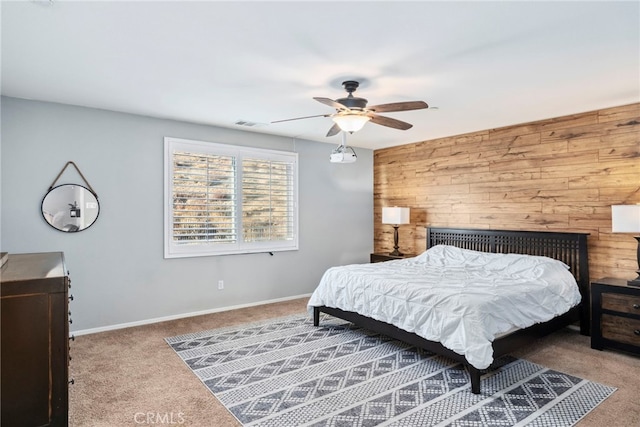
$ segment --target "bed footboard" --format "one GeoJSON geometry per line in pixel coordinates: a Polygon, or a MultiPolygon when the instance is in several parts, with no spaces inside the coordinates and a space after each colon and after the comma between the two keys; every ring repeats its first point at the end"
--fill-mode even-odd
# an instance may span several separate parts
{"type": "Polygon", "coordinates": [[[389,337],[436,354],[441,355],[462,363],[467,369],[470,375],[472,392],[475,394],[480,394],[480,383],[481,371],[469,364],[465,357],[443,346],[441,343],[427,340],[413,333],[408,332],[393,325],[366,317],[354,312],[349,312],[334,308],[324,306],[314,307],[313,308],[313,317],[314,326],[319,326],[320,313],[323,312],[335,317],[348,321],[365,329],[382,334],[389,337]]]}

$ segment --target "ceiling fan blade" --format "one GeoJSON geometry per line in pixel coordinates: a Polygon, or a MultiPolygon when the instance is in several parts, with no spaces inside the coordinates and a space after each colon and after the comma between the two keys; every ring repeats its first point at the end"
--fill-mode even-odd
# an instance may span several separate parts
{"type": "Polygon", "coordinates": [[[411,101],[407,102],[402,102],[383,104],[378,105],[366,108],[377,113],[382,112],[390,112],[405,111],[423,109],[428,108],[428,104],[423,101],[411,101]]]}
{"type": "Polygon", "coordinates": [[[376,124],[384,126],[402,130],[406,130],[410,129],[413,125],[399,120],[371,113],[366,115],[372,120],[370,121],[376,124]]]}
{"type": "Polygon", "coordinates": [[[333,136],[339,133],[341,130],[337,123],[333,123],[335,124],[331,127],[326,136],[327,137],[333,136]]]}
{"type": "Polygon", "coordinates": [[[269,123],[277,123],[289,121],[305,119],[319,117],[328,117],[332,115],[330,114],[322,114],[320,115],[316,115],[301,117],[294,118],[281,120],[273,121],[269,123]]]}
{"type": "Polygon", "coordinates": [[[328,98],[320,97],[314,97],[313,99],[319,102],[324,104],[335,108],[341,110],[350,110],[346,106],[338,102],[328,98]]]}

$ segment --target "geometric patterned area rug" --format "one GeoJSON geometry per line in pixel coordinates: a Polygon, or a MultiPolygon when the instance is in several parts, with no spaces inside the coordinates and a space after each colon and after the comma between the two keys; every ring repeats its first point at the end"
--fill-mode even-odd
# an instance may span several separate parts
{"type": "Polygon", "coordinates": [[[299,427],[404,426],[572,426],[617,389],[609,387],[511,357],[500,360],[500,366],[481,377],[481,395],[472,394],[466,369],[459,363],[357,327],[345,321],[324,315],[318,328],[313,326],[311,316],[306,314],[167,338],[167,342],[217,399],[245,426],[299,427]]]}

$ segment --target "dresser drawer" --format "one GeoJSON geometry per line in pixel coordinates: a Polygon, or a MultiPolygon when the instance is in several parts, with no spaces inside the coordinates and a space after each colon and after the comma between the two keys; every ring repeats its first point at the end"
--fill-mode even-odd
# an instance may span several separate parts
{"type": "Polygon", "coordinates": [[[602,294],[602,309],[624,313],[640,315],[640,296],[621,294],[615,294],[606,292],[602,294]]]}
{"type": "Polygon", "coordinates": [[[602,337],[607,339],[632,345],[640,347],[640,320],[616,316],[607,314],[603,314],[601,319],[602,337]]]}

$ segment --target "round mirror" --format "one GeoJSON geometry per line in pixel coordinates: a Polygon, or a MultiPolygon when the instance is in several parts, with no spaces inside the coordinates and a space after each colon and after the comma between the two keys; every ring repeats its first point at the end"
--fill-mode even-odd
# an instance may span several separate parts
{"type": "Polygon", "coordinates": [[[47,223],[56,229],[65,232],[74,232],[81,231],[91,226],[96,220],[98,216],[100,207],[97,198],[93,192],[83,186],[75,184],[63,184],[50,189],[43,199],[42,204],[42,214],[47,223]]]}

